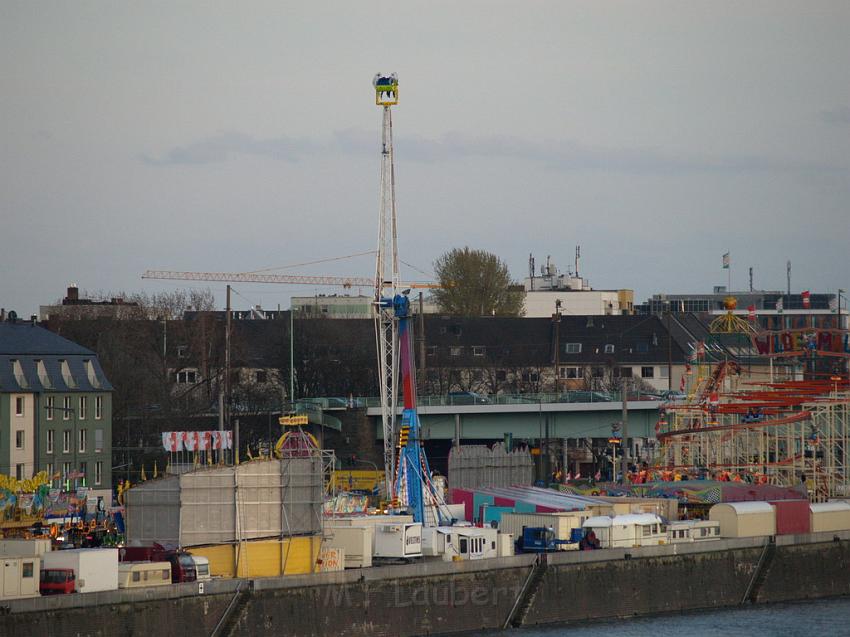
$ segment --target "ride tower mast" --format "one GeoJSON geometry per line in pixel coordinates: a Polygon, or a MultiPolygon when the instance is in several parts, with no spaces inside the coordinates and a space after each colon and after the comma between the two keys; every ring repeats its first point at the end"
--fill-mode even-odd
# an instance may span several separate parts
{"type": "Polygon", "coordinates": [[[374,286],[375,294],[375,330],[378,355],[378,377],[380,392],[384,450],[385,481],[387,498],[393,498],[394,493],[396,422],[398,391],[398,323],[395,319],[392,301],[398,292],[399,279],[392,127],[391,107],[398,103],[398,81],[395,73],[385,77],[378,72],[373,79],[376,105],[381,106],[383,111],[379,219],[374,286]]]}
{"type": "Polygon", "coordinates": [[[381,193],[379,239],[376,262],[375,295],[375,326],[378,349],[387,493],[392,500],[394,509],[406,509],[415,521],[427,526],[438,525],[445,516],[440,509],[445,507],[433,484],[427,458],[421,443],[420,426],[416,405],[415,367],[409,289],[401,290],[399,281],[391,107],[398,103],[398,81],[396,75],[384,76],[377,74],[373,80],[376,93],[376,104],[383,107],[381,193]],[[401,424],[397,427],[397,416],[399,379],[401,383],[403,405],[401,424]],[[432,508],[433,513],[426,521],[426,504],[432,508]]]}

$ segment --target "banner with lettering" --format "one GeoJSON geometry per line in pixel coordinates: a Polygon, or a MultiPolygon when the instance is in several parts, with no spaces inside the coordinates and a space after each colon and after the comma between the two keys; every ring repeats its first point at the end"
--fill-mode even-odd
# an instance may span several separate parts
{"type": "Polygon", "coordinates": [[[162,445],[167,452],[174,453],[185,451],[205,451],[229,449],[233,448],[232,431],[222,431],[214,430],[207,431],[162,432],[162,445]]]}

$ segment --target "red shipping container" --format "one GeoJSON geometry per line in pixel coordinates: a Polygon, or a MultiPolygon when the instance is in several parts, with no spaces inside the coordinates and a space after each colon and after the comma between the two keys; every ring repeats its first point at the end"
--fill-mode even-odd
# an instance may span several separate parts
{"type": "Polygon", "coordinates": [[[777,535],[805,534],[810,533],[810,512],[808,500],[780,500],[769,502],[773,507],[775,512],[776,530],[777,535]]]}

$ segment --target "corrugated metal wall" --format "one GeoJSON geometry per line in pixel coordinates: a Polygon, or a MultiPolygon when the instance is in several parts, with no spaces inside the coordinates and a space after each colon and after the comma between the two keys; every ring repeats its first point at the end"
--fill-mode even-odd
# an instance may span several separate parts
{"type": "Polygon", "coordinates": [[[515,485],[530,485],[533,481],[533,462],[529,451],[525,448],[507,452],[503,443],[495,443],[491,448],[484,445],[465,445],[452,448],[449,455],[449,468],[448,483],[451,488],[474,489],[480,487],[505,487],[515,485]]]}
{"type": "Polygon", "coordinates": [[[230,577],[269,577],[312,573],[318,571],[317,559],[322,543],[321,535],[288,538],[283,540],[242,542],[237,544],[224,544],[191,548],[190,552],[194,555],[206,557],[210,563],[210,571],[213,576],[230,577]]]}

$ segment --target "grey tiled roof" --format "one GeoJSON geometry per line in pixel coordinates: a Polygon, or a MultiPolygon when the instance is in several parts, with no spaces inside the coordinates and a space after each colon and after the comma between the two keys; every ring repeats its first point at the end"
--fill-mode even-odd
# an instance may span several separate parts
{"type": "Polygon", "coordinates": [[[0,392],[78,392],[109,391],[113,389],[105,375],[94,352],[45,329],[28,323],[6,323],[0,323],[0,392]],[[64,359],[67,363],[74,386],[67,385],[61,370],[61,363],[64,359]],[[48,379],[46,384],[38,377],[37,360],[42,362],[48,379]],[[86,368],[87,360],[92,364],[95,384],[90,381],[86,368]],[[14,361],[19,362],[22,378],[16,376],[14,372],[14,361]]]}

